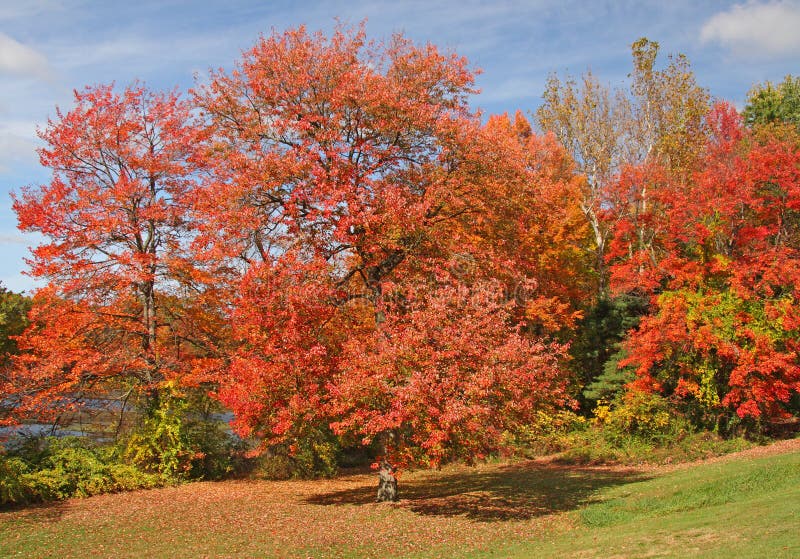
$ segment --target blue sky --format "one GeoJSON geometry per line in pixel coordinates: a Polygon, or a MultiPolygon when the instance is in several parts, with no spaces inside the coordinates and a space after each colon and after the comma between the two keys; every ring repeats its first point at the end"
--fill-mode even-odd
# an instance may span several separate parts
{"type": "Polygon", "coordinates": [[[751,84],[766,80],[779,81],[787,73],[800,74],[800,0],[727,2],[723,1],[660,0],[614,1],[546,0],[479,2],[467,0],[304,2],[241,0],[216,1],[146,0],[0,0],[0,284],[15,290],[32,290],[34,283],[22,274],[27,246],[36,243],[36,237],[18,233],[8,193],[26,185],[46,182],[49,174],[38,166],[36,127],[44,125],[57,106],[69,110],[72,90],[86,85],[113,82],[124,85],[138,78],[152,88],[190,88],[197,73],[201,76],[210,68],[231,68],[241,51],[254,43],[259,34],[304,24],[312,30],[332,30],[337,18],[348,25],[366,19],[368,36],[381,39],[399,30],[418,42],[429,41],[467,57],[482,72],[477,82],[482,91],[473,104],[488,113],[536,110],[549,72],[580,74],[589,67],[604,83],[622,85],[630,68],[630,44],[642,35],[661,43],[663,53],[684,53],[689,57],[698,79],[714,96],[741,104],[751,84]]]}

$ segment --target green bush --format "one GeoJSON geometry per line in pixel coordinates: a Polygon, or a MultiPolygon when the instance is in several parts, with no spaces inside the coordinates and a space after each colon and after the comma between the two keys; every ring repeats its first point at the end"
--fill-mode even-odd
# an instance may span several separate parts
{"type": "Polygon", "coordinates": [[[218,480],[237,470],[237,459],[244,453],[244,446],[243,442],[235,440],[231,434],[224,430],[221,424],[204,421],[188,421],[186,427],[188,444],[194,451],[188,478],[196,479],[218,480]]]}
{"type": "Polygon", "coordinates": [[[629,391],[610,405],[601,402],[595,409],[595,417],[598,423],[603,425],[608,436],[617,443],[622,443],[631,438],[654,443],[668,443],[686,436],[691,430],[689,423],[675,413],[669,402],[659,395],[637,391],[629,391]]]}
{"type": "Polygon", "coordinates": [[[629,392],[618,397],[611,403],[600,401],[595,410],[595,419],[589,420],[568,410],[549,413],[539,413],[533,423],[513,434],[507,434],[507,447],[518,454],[529,457],[545,454],[559,453],[559,460],[568,463],[594,464],[621,463],[627,464],[680,462],[724,454],[750,447],[753,443],[742,438],[725,437],[716,432],[702,430],[696,431],[688,420],[674,412],[669,401],[658,395],[636,392],[629,392]]]}
{"type": "Polygon", "coordinates": [[[29,469],[26,463],[19,458],[14,457],[10,457],[0,454],[0,505],[16,503],[27,503],[31,501],[33,495],[31,486],[24,477],[28,473],[29,469]]]}
{"type": "MultiPolygon", "coordinates": [[[[213,423],[213,410],[206,405],[203,410],[198,402],[208,402],[200,396],[179,392],[175,385],[169,383],[157,392],[149,395],[147,408],[138,427],[116,445],[96,446],[86,439],[73,437],[57,438],[32,437],[16,440],[5,456],[0,453],[0,504],[19,504],[88,496],[105,493],[155,487],[188,479],[219,479],[232,471],[234,458],[242,451],[219,421],[213,423]]],[[[314,460],[329,461],[322,445],[314,443],[308,450],[305,446],[296,459],[299,471],[320,468],[314,460]]]]}
{"type": "Polygon", "coordinates": [[[186,393],[180,392],[174,384],[167,384],[161,391],[153,396],[140,425],[122,444],[122,457],[128,462],[147,472],[156,473],[171,479],[219,479],[233,470],[232,457],[239,451],[232,436],[224,431],[221,424],[197,418],[197,406],[186,393]]]}
{"type": "Polygon", "coordinates": [[[560,462],[575,464],[606,464],[647,462],[652,455],[653,445],[634,438],[612,441],[607,432],[602,427],[594,426],[581,433],[571,436],[570,445],[557,457],[560,462]]]}
{"type": "Polygon", "coordinates": [[[157,473],[169,478],[180,479],[188,477],[195,454],[189,443],[185,427],[184,417],[188,406],[185,400],[173,391],[154,395],[140,425],[127,439],[123,446],[123,456],[125,460],[150,473],[157,473]]]}
{"type": "Polygon", "coordinates": [[[662,440],[656,442],[630,436],[623,439],[600,426],[593,427],[573,437],[572,446],[559,455],[559,461],[574,464],[639,464],[644,463],[655,464],[678,463],[722,455],[752,447],[755,443],[743,438],[725,438],[713,432],[703,431],[688,434],[670,441],[662,440]]]}
{"type": "Polygon", "coordinates": [[[563,451],[574,446],[576,437],[586,430],[590,424],[587,419],[569,410],[561,410],[553,412],[547,412],[541,411],[537,413],[535,421],[529,425],[523,426],[513,433],[507,432],[504,437],[503,446],[514,454],[530,457],[543,454],[549,454],[563,451]]]}
{"type": "Polygon", "coordinates": [[[19,504],[89,496],[104,493],[154,487],[165,484],[166,478],[141,471],[133,466],[117,462],[113,449],[96,447],[81,439],[71,437],[61,438],[31,439],[16,449],[17,455],[0,455],[0,505],[19,504]]]}
{"type": "Polygon", "coordinates": [[[331,477],[337,473],[341,447],[338,440],[329,430],[322,428],[312,428],[301,437],[297,437],[296,442],[292,444],[281,444],[272,446],[263,454],[257,458],[256,474],[266,479],[308,479],[318,477],[331,477]]]}

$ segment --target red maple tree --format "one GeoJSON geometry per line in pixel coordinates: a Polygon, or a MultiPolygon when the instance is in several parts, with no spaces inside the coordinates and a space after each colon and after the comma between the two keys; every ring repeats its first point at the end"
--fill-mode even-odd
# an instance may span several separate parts
{"type": "Polygon", "coordinates": [[[189,105],[175,94],[156,94],[137,84],[118,93],[110,86],[91,87],[75,93],[75,106],[68,113],[58,113],[39,134],[45,145],[39,152],[42,166],[53,170],[50,183],[22,189],[13,199],[21,230],[41,234],[45,240],[33,249],[29,274],[47,284],[35,292],[30,327],[18,341],[21,352],[0,391],[14,402],[16,415],[49,416],[80,403],[83,393],[136,388],[145,391],[156,388],[160,381],[181,375],[210,325],[191,321],[185,311],[191,292],[192,263],[186,251],[193,235],[188,198],[195,184],[192,156],[201,136],[191,122],[189,105]]]}
{"type": "Polygon", "coordinates": [[[613,271],[619,289],[637,288],[653,295],[654,314],[646,318],[625,344],[629,355],[621,364],[636,366],[635,387],[664,392],[715,422],[730,408],[741,417],[776,419],[791,413],[791,398],[800,391],[799,319],[796,302],[800,292],[800,151],[794,143],[748,133],[734,109],[721,103],[708,115],[712,136],[690,180],[683,180],[658,167],[633,170],[637,181],[650,181],[651,202],[647,214],[636,216],[647,225],[647,242],[641,242],[629,220],[622,219],[615,240],[617,262],[613,271]]]}
{"type": "Polygon", "coordinates": [[[198,241],[222,266],[243,270],[234,298],[234,336],[239,345],[220,379],[219,398],[234,411],[237,431],[257,435],[267,443],[297,444],[313,426],[332,427],[337,434],[380,440],[393,461],[432,462],[494,450],[501,444],[503,431],[522,424],[536,410],[567,401],[565,372],[559,365],[564,347],[526,333],[525,308],[559,308],[546,332],[575,320],[570,306],[580,282],[556,278],[570,248],[553,247],[519,265],[513,259],[533,247],[543,248],[547,238],[569,237],[558,217],[576,187],[564,155],[553,142],[534,139],[520,127],[496,124],[484,127],[466,105],[474,80],[463,59],[395,36],[388,44],[366,42],[362,29],[338,31],[329,38],[299,29],[262,38],[230,74],[219,72],[195,96],[213,133],[206,161],[216,172],[197,207],[214,208],[198,241]],[[513,291],[520,286],[538,286],[543,291],[513,291]]]}

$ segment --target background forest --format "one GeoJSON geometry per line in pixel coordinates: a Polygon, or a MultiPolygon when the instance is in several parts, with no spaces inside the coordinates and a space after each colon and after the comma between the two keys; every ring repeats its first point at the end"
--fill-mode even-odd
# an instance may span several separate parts
{"type": "Polygon", "coordinates": [[[562,452],[572,460],[613,461],[720,452],[756,439],[795,431],[800,400],[800,78],[754,86],[741,113],[696,83],[688,60],[680,55],[659,59],[659,44],[643,38],[633,44],[628,88],[608,88],[592,75],[550,77],[537,112],[485,116],[469,106],[475,76],[464,58],[396,36],[385,42],[369,41],[362,26],[324,35],[299,28],[264,36],[228,71],[214,71],[187,93],[150,91],[144,84],[88,86],[41,131],[40,163],[53,172],[49,183],[21,188],[13,197],[20,230],[40,233],[44,241],[32,249],[29,273],[45,284],[31,296],[0,292],[0,420],[7,425],[48,423],[68,432],[86,418],[102,418],[95,439],[12,436],[0,458],[0,503],[54,499],[247,472],[275,477],[331,475],[341,467],[386,460],[397,467],[430,466],[502,455],[562,452]]]}

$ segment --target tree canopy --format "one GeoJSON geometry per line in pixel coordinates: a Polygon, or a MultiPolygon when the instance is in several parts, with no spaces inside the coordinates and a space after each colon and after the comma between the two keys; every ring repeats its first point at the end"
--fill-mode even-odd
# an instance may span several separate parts
{"type": "Polygon", "coordinates": [[[44,241],[32,249],[29,274],[45,283],[29,300],[1,290],[0,305],[4,359],[0,399],[14,403],[7,421],[56,415],[94,392],[136,393],[160,414],[188,388],[209,394],[233,412],[232,427],[259,452],[280,447],[291,454],[335,439],[340,446],[371,445],[394,466],[471,460],[501,451],[544,416],[583,405],[587,415],[594,400],[658,395],[699,427],[797,416],[800,381],[800,260],[800,141],[784,128],[796,124],[797,78],[754,88],[742,116],[726,103],[713,104],[682,54],[657,65],[658,43],[642,38],[633,44],[629,89],[610,89],[588,72],[579,79],[550,77],[533,127],[524,114],[484,115],[468,104],[476,93],[474,72],[463,57],[397,35],[383,42],[368,40],[364,27],[339,27],[330,36],[300,28],[263,35],[230,70],[215,70],[186,95],[150,91],[145,85],[87,87],[41,131],[40,163],[52,172],[48,183],[25,187],[13,197],[21,230],[43,234],[44,241]]]}

